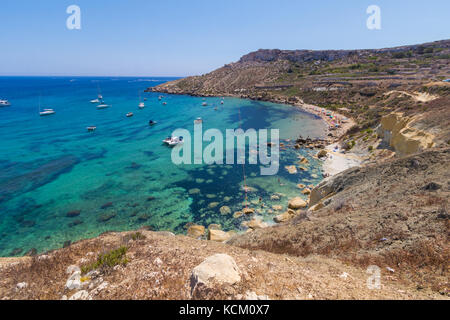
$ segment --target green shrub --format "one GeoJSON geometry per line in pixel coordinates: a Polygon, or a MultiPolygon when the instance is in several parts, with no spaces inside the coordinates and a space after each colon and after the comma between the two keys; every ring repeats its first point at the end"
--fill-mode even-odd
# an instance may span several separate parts
{"type": "Polygon", "coordinates": [[[368,147],[368,151],[371,152],[373,151],[373,146],[372,145],[368,147]]]}
{"type": "Polygon", "coordinates": [[[100,269],[104,271],[112,268],[117,265],[124,265],[129,261],[125,256],[128,247],[122,246],[99,256],[96,261],[90,264],[80,267],[83,274],[87,273],[93,270],[100,269]]]}

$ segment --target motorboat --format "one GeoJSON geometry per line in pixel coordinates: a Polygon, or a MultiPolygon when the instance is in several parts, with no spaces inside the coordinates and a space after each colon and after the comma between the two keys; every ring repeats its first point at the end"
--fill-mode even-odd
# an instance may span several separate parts
{"type": "Polygon", "coordinates": [[[103,103],[99,105],[97,105],[97,109],[105,109],[110,107],[111,106],[103,103]]]}
{"type": "Polygon", "coordinates": [[[204,103],[203,101],[202,106],[207,106],[208,105],[205,101],[204,103]]]}
{"type": "Polygon", "coordinates": [[[144,102],[140,102],[138,106],[140,109],[143,109],[145,106],[144,102]]]}
{"type": "Polygon", "coordinates": [[[165,102],[163,102],[163,105],[167,105],[167,103],[165,102]]]}
{"type": "Polygon", "coordinates": [[[157,124],[157,122],[152,120],[150,120],[149,123],[150,126],[152,126],[156,124],[157,124]]]}
{"type": "Polygon", "coordinates": [[[9,106],[11,105],[9,101],[5,99],[0,99],[0,107],[9,106]]]}
{"type": "Polygon", "coordinates": [[[183,143],[183,136],[175,137],[170,136],[163,140],[164,144],[165,143],[169,146],[175,146],[183,143]]]}
{"type": "Polygon", "coordinates": [[[96,126],[88,126],[87,129],[88,132],[94,132],[96,130],[96,126]]]}
{"type": "Polygon", "coordinates": [[[220,103],[222,106],[224,103],[223,99],[220,103]]]}
{"type": "Polygon", "coordinates": [[[55,111],[53,109],[49,108],[45,109],[42,109],[44,110],[39,112],[40,116],[46,116],[55,114],[55,111]]]}
{"type": "Polygon", "coordinates": [[[159,95],[158,100],[162,100],[162,96],[160,96],[159,95]]]}
{"type": "Polygon", "coordinates": [[[201,124],[203,122],[202,118],[198,117],[200,118],[198,118],[194,120],[194,124],[201,124]]]}
{"type": "Polygon", "coordinates": [[[130,112],[126,114],[126,117],[131,117],[134,115],[132,114],[134,113],[130,112]]]}

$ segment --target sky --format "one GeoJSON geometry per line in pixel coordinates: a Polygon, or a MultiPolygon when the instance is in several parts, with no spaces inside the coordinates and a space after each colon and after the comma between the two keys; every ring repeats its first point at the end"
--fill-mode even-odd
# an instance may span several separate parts
{"type": "Polygon", "coordinates": [[[259,49],[344,49],[379,48],[420,43],[450,38],[450,1],[446,0],[315,0],[311,1],[291,0],[98,0],[0,0],[0,75],[105,76],[183,76],[203,74],[237,60],[243,55],[259,49]],[[365,12],[369,5],[378,5],[381,10],[381,30],[369,30],[365,24],[369,15],[365,12]],[[66,20],[71,15],[65,12],[69,5],[80,6],[81,30],[69,30],[66,26],[66,20]]]}

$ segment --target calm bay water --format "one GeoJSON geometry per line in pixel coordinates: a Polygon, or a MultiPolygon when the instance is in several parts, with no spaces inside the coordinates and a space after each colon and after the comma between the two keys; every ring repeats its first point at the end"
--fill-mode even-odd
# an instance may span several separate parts
{"type": "MultiPolygon", "coordinates": [[[[299,135],[317,137],[323,134],[324,124],[316,117],[289,106],[226,97],[224,105],[220,105],[220,98],[207,98],[208,107],[202,107],[203,98],[184,96],[164,95],[165,106],[158,99],[159,94],[141,92],[146,88],[172,79],[166,78],[128,78],[0,77],[0,98],[7,98],[13,106],[0,108],[0,256],[22,255],[34,247],[39,252],[63,246],[64,242],[96,236],[105,231],[137,229],[142,226],[149,226],[156,230],[171,230],[175,232],[185,232],[184,225],[190,221],[201,224],[220,223],[224,230],[240,230],[241,222],[249,217],[234,219],[232,213],[241,209],[244,198],[242,165],[173,165],[170,159],[171,151],[160,142],[176,128],[185,128],[193,132],[193,120],[198,117],[204,118],[203,128],[234,129],[241,125],[243,129],[278,128],[282,139],[292,139],[299,135]],[[97,97],[98,86],[106,103],[113,105],[109,109],[99,110],[88,101],[97,97]],[[38,117],[38,103],[41,94],[41,107],[55,108],[56,114],[48,117],[38,117]],[[221,215],[218,208],[225,205],[231,208],[232,214],[221,215]],[[142,99],[147,98],[145,110],[138,109],[140,91],[142,99]],[[97,126],[95,133],[87,133],[86,126],[97,126]],[[153,127],[147,126],[150,118],[159,122],[153,127]],[[135,115],[129,119],[124,115],[132,111],[135,115]]],[[[274,204],[286,204],[288,198],[299,195],[298,183],[317,183],[320,179],[320,164],[304,150],[294,151],[291,147],[281,151],[279,173],[274,176],[260,176],[258,165],[246,165],[247,185],[255,189],[249,196],[249,201],[256,202],[261,197],[265,205],[257,214],[267,221],[272,221],[273,215],[267,210],[274,204]],[[309,170],[291,176],[283,166],[296,163],[299,152],[310,159],[309,170]],[[283,195],[281,202],[269,199],[275,192],[283,195]]]]}

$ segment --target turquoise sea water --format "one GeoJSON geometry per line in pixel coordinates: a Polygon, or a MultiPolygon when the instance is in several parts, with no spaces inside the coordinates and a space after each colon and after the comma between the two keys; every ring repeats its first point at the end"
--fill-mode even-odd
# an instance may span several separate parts
{"type": "MultiPolygon", "coordinates": [[[[226,97],[224,105],[220,105],[220,98],[207,98],[208,107],[202,106],[203,98],[164,94],[165,107],[155,93],[143,93],[143,89],[171,80],[167,78],[130,78],[0,77],[0,98],[7,98],[13,105],[0,109],[0,256],[22,255],[34,247],[38,252],[61,247],[65,242],[96,236],[105,231],[136,229],[146,225],[156,230],[171,230],[175,232],[185,232],[185,223],[192,222],[201,224],[220,223],[224,230],[242,230],[241,222],[250,217],[234,219],[232,213],[241,209],[244,198],[242,165],[173,165],[170,159],[171,151],[160,141],[177,128],[185,128],[193,132],[193,119],[203,117],[203,128],[236,129],[241,125],[243,129],[278,128],[282,139],[292,139],[299,135],[317,137],[323,134],[324,124],[316,117],[289,106],[226,97]],[[98,85],[106,103],[113,105],[109,109],[99,110],[89,100],[96,98],[98,85]],[[42,108],[49,107],[56,110],[55,116],[38,117],[38,103],[40,94],[42,108]],[[232,214],[221,215],[218,208],[225,205],[231,208],[232,214]],[[138,109],[140,91],[142,99],[147,98],[145,110],[138,109]],[[86,127],[93,125],[98,128],[94,133],[88,133],[86,127]],[[154,127],[147,126],[150,119],[158,121],[154,127]],[[132,111],[135,115],[129,119],[124,115],[132,111]]],[[[299,196],[298,183],[317,183],[320,179],[320,164],[305,151],[287,148],[281,151],[279,173],[274,176],[260,176],[258,165],[245,165],[247,185],[255,189],[249,196],[249,201],[256,202],[261,197],[265,205],[257,214],[269,222],[274,217],[266,210],[274,204],[286,204],[288,197],[299,196]],[[310,159],[309,170],[291,176],[283,166],[296,163],[299,152],[310,159]],[[284,195],[281,202],[270,200],[270,196],[278,192],[284,195]]]]}

